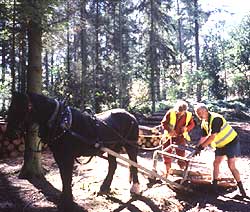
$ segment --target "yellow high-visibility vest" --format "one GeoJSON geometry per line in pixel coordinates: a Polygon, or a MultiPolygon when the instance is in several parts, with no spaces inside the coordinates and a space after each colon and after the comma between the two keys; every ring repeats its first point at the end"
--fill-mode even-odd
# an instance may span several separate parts
{"type": "MultiPolygon", "coordinates": [[[[169,113],[170,113],[170,119],[168,125],[171,130],[174,130],[176,123],[176,111],[173,109],[171,109],[169,113]]],[[[185,126],[189,126],[188,125],[192,117],[192,113],[188,111],[186,111],[186,122],[185,126]]],[[[188,133],[189,132],[184,132],[183,135],[186,140],[190,141],[191,139],[188,133]]],[[[166,138],[170,138],[171,137],[166,129],[164,132],[164,134],[166,138]]]]}
{"type": "Polygon", "coordinates": [[[211,116],[209,122],[209,123],[204,120],[202,121],[201,126],[207,133],[208,136],[210,136],[212,131],[212,123],[214,119],[214,118],[219,117],[223,120],[223,124],[222,124],[220,132],[216,134],[215,138],[214,139],[210,145],[215,148],[221,148],[223,147],[234,140],[237,135],[237,133],[227,122],[221,115],[213,112],[210,112],[211,116]]]}

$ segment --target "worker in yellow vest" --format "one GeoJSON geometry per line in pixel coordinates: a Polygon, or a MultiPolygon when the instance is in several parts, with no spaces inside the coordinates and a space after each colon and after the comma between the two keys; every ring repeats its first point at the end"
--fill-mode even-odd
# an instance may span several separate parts
{"type": "Polygon", "coordinates": [[[237,133],[227,122],[222,116],[216,113],[209,112],[207,107],[203,104],[198,104],[195,108],[195,112],[198,118],[201,120],[202,136],[198,144],[197,151],[199,152],[207,146],[210,145],[215,148],[215,159],[213,163],[213,180],[212,184],[215,192],[218,192],[218,188],[217,186],[219,174],[219,167],[225,155],[228,159],[228,166],[236,181],[242,196],[242,197],[246,197],[246,193],[243,187],[238,169],[236,167],[236,161],[237,157],[241,154],[240,145],[239,141],[237,139],[237,133]]]}
{"type": "MultiPolygon", "coordinates": [[[[188,105],[185,101],[181,100],[179,100],[172,109],[168,110],[160,124],[164,127],[163,145],[163,149],[169,146],[171,143],[179,145],[186,145],[186,140],[190,141],[190,137],[188,133],[189,132],[194,128],[195,124],[194,119],[193,121],[192,113],[188,111],[188,105]]],[[[166,177],[169,173],[171,168],[171,158],[167,156],[163,155],[163,159],[166,167],[166,177]]],[[[183,157],[185,156],[185,150],[177,148],[175,148],[176,154],[183,157]]],[[[178,160],[178,164],[182,170],[186,167],[186,162],[182,160],[178,160]]],[[[166,152],[172,153],[173,148],[171,148],[166,152]]]]}

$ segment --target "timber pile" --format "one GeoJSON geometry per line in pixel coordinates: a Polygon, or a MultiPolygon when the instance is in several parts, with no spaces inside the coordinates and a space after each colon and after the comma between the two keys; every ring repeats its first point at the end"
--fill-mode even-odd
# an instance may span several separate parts
{"type": "Polygon", "coordinates": [[[156,112],[154,113],[150,116],[143,119],[139,121],[139,135],[138,144],[143,148],[152,148],[158,146],[160,143],[163,131],[163,130],[160,124],[162,119],[164,116],[166,112],[166,110],[164,110],[162,111],[156,112]]]}
{"type": "Polygon", "coordinates": [[[161,124],[161,120],[162,120],[167,110],[168,109],[160,111],[159,111],[152,114],[151,116],[143,118],[143,119],[139,121],[139,135],[138,144],[143,148],[151,148],[155,147],[159,145],[162,137],[163,131],[163,130],[160,124],[161,124]]]}
{"type": "Polygon", "coordinates": [[[23,155],[25,147],[24,143],[24,139],[23,138],[19,138],[14,140],[9,140],[3,139],[3,135],[6,129],[6,122],[1,121],[0,124],[0,156],[1,158],[5,158],[10,157],[15,158],[15,157],[23,155]]]}
{"type": "MultiPolygon", "coordinates": [[[[4,133],[6,129],[6,122],[2,120],[0,120],[0,158],[15,158],[19,156],[23,156],[25,149],[24,138],[20,138],[13,140],[8,140],[3,138],[4,133]]],[[[42,150],[46,149],[46,145],[44,145],[42,150]]]]}
{"type": "Polygon", "coordinates": [[[158,146],[160,143],[162,136],[161,126],[157,126],[152,128],[150,127],[139,125],[139,135],[138,144],[143,148],[152,148],[158,146]]]}

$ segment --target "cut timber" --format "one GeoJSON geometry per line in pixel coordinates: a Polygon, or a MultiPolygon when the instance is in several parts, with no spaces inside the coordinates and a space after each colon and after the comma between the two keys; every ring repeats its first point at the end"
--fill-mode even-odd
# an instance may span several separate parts
{"type": "Polygon", "coordinates": [[[20,139],[16,139],[12,141],[13,144],[17,146],[21,144],[22,140],[20,139]]]}
{"type": "MultiPolygon", "coordinates": [[[[188,176],[211,176],[211,174],[209,173],[202,173],[198,171],[188,171],[188,176]]],[[[172,169],[171,172],[171,174],[179,176],[183,176],[184,172],[184,170],[172,169]]]]}
{"type": "Polygon", "coordinates": [[[9,155],[11,158],[15,158],[20,154],[16,151],[13,151],[12,152],[11,151],[9,155]]]}
{"type": "Polygon", "coordinates": [[[7,146],[7,150],[10,151],[14,150],[15,149],[15,145],[11,143],[7,146]]]}
{"type": "MultiPolygon", "coordinates": [[[[222,181],[218,181],[218,187],[229,188],[233,188],[237,187],[237,184],[234,182],[222,181]]],[[[190,179],[190,182],[193,184],[199,185],[210,184],[212,186],[211,182],[211,178],[210,180],[202,179],[190,179]]]]}
{"type": "Polygon", "coordinates": [[[151,135],[152,133],[152,128],[150,127],[139,125],[139,135],[151,135]]]}
{"type": "Polygon", "coordinates": [[[25,145],[24,144],[20,144],[18,147],[18,151],[20,152],[24,152],[25,148],[25,145]]]}

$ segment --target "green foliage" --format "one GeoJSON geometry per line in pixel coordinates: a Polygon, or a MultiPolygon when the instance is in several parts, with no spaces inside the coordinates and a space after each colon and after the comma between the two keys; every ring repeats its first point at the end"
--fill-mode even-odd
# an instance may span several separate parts
{"type": "Polygon", "coordinates": [[[236,74],[235,72],[232,78],[232,83],[229,90],[230,94],[234,96],[238,96],[243,98],[248,95],[248,88],[249,90],[248,86],[249,86],[245,76],[243,73],[236,72],[236,74]]]}
{"type": "Polygon", "coordinates": [[[231,32],[230,49],[229,47],[228,52],[230,55],[230,59],[229,63],[230,67],[234,70],[233,72],[235,76],[233,77],[232,82],[232,86],[230,89],[231,93],[235,93],[234,94],[244,98],[246,95],[249,99],[250,97],[250,80],[249,76],[250,64],[250,15],[247,15],[242,21],[242,22],[239,27],[238,27],[231,32]]]}
{"type": "Polygon", "coordinates": [[[225,79],[222,78],[225,67],[222,65],[225,63],[224,59],[225,59],[223,54],[225,50],[225,43],[221,36],[218,32],[221,27],[221,26],[217,25],[217,30],[215,30],[215,33],[212,32],[204,38],[205,43],[202,54],[202,64],[201,64],[203,71],[207,73],[209,89],[211,96],[216,99],[223,99],[225,96],[226,98],[227,90],[225,83],[225,79]]]}
{"type": "Polygon", "coordinates": [[[7,80],[1,86],[1,93],[8,98],[10,80],[13,34],[15,42],[15,58],[16,88],[23,76],[25,81],[26,66],[28,61],[26,22],[31,19],[41,24],[43,31],[43,48],[48,55],[47,67],[48,73],[43,75],[43,79],[46,84],[43,88],[43,92],[51,96],[66,100],[70,104],[80,108],[86,105],[93,105],[97,102],[101,110],[117,107],[141,108],[146,113],[150,111],[150,107],[154,102],[156,111],[165,106],[164,100],[173,101],[177,99],[194,99],[198,90],[202,91],[202,99],[222,99],[230,95],[245,99],[250,96],[249,67],[250,43],[250,19],[247,15],[239,27],[232,32],[230,38],[226,40],[219,35],[223,29],[223,24],[216,26],[204,39],[204,45],[202,46],[201,65],[200,69],[196,70],[194,34],[195,36],[194,21],[198,19],[200,28],[205,23],[211,12],[203,12],[198,4],[198,15],[193,1],[179,0],[179,11],[177,15],[177,1],[152,1],[148,0],[135,2],[130,0],[118,1],[98,1],[99,12],[97,9],[97,1],[91,0],[87,1],[77,0],[72,1],[56,0],[44,0],[40,1],[16,0],[16,27],[12,29],[14,11],[13,2],[8,0],[0,1],[1,5],[0,10],[1,28],[0,33],[1,45],[6,44],[5,66],[0,67],[5,72],[7,80]],[[133,86],[139,82],[140,91],[135,91],[133,86]],[[18,72],[21,65],[23,60],[24,68],[18,72]],[[180,29],[181,39],[177,38],[180,29]],[[182,73],[180,67],[180,61],[182,65],[182,73]]]}

